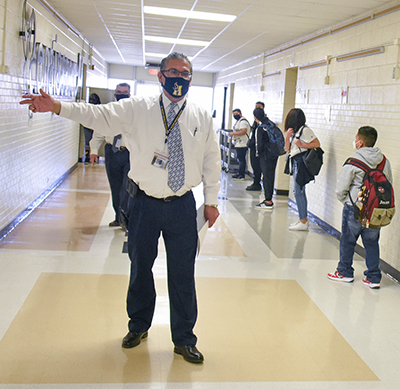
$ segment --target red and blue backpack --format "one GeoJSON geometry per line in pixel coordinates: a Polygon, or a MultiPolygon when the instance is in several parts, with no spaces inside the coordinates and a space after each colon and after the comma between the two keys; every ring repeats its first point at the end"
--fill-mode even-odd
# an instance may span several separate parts
{"type": "Polygon", "coordinates": [[[393,187],[383,172],[387,157],[383,156],[383,159],[375,169],[371,169],[367,164],[355,158],[348,158],[344,164],[349,164],[357,167],[365,172],[364,180],[360,187],[360,191],[355,202],[350,198],[355,210],[355,217],[365,228],[378,228],[389,225],[395,213],[395,200],[393,187]]]}

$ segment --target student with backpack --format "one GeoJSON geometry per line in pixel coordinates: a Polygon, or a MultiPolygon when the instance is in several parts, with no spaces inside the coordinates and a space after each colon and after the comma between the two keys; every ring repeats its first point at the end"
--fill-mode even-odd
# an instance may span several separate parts
{"type": "Polygon", "coordinates": [[[256,108],[253,112],[254,118],[258,125],[255,133],[256,149],[256,154],[259,158],[262,175],[262,179],[264,191],[265,200],[255,206],[257,209],[266,210],[272,210],[274,206],[272,199],[274,188],[275,174],[277,162],[279,156],[285,154],[285,143],[282,131],[278,128],[276,124],[269,119],[262,108],[256,108]]]}
{"type": "Polygon", "coordinates": [[[285,148],[290,154],[290,159],[292,163],[292,170],[294,185],[294,193],[299,215],[299,220],[289,226],[289,230],[298,231],[308,231],[309,227],[307,207],[307,200],[305,187],[307,183],[315,178],[307,169],[302,156],[310,149],[320,147],[320,142],[314,133],[306,124],[306,118],[304,113],[301,109],[293,108],[288,112],[285,122],[285,129],[286,133],[285,144],[285,148]]]}
{"type": "MultiPolygon", "coordinates": [[[[364,203],[377,203],[364,189],[369,185],[370,176],[379,175],[379,182],[376,186],[378,192],[391,192],[388,199],[380,201],[387,210],[392,209],[390,220],[394,213],[394,200],[392,186],[392,175],[390,163],[384,156],[379,148],[374,147],[377,139],[377,131],[372,127],[367,126],[359,128],[352,146],[357,150],[344,164],[338,175],[336,190],[337,197],[344,205],[342,217],[342,229],[340,241],[340,259],[336,271],[327,275],[329,279],[342,282],[354,282],[353,258],[357,239],[361,235],[366,254],[366,263],[367,269],[364,273],[365,277],[361,283],[370,288],[380,288],[381,272],[379,265],[380,257],[379,248],[380,226],[376,224],[371,225],[371,214],[365,212],[365,208],[372,208],[364,203]],[[366,172],[363,168],[365,163],[370,170],[366,172]],[[364,164],[359,165],[359,161],[364,164]]],[[[377,204],[371,206],[377,207],[377,204]]]]}

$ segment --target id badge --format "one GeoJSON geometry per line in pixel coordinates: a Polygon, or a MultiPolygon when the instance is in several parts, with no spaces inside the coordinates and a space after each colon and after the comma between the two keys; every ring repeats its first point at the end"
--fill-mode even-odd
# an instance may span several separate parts
{"type": "Polygon", "coordinates": [[[166,151],[155,150],[154,155],[151,164],[154,166],[165,170],[167,167],[169,159],[168,154],[166,151]]]}
{"type": "Polygon", "coordinates": [[[121,147],[122,141],[120,137],[115,143],[115,147],[119,149],[121,147]]]}

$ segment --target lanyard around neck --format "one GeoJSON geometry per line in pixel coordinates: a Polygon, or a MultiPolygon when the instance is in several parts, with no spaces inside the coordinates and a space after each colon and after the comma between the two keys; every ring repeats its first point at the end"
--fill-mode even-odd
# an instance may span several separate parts
{"type": "Polygon", "coordinates": [[[185,100],[185,101],[180,109],[176,115],[170,126],[168,126],[164,105],[162,99],[162,95],[160,95],[159,101],[164,125],[165,129],[165,143],[167,143],[168,137],[172,129],[175,125],[182,113],[186,106],[187,100],[185,100]]]}

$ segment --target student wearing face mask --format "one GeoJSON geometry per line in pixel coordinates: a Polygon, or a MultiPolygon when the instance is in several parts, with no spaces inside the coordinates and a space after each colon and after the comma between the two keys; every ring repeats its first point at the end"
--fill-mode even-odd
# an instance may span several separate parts
{"type": "Polygon", "coordinates": [[[234,118],[236,122],[233,127],[233,131],[228,134],[232,137],[236,151],[239,164],[238,173],[232,176],[233,180],[245,180],[246,162],[247,146],[251,129],[250,125],[247,119],[243,117],[240,109],[234,109],[232,113],[234,118]]]}
{"type": "MultiPolygon", "coordinates": [[[[104,136],[95,131],[92,139],[90,143],[90,149],[91,151],[90,160],[93,165],[98,161],[99,150],[104,141],[106,144],[104,149],[105,155],[105,164],[107,176],[109,182],[111,193],[113,207],[115,215],[114,220],[109,223],[109,227],[117,227],[121,226],[123,229],[127,229],[127,223],[126,218],[127,210],[127,206],[129,195],[126,189],[128,173],[130,168],[130,154],[125,142],[124,137],[120,134],[113,136],[104,136]]],[[[117,101],[130,97],[130,85],[127,83],[119,83],[115,90],[114,96],[117,101]]]]}
{"type": "MultiPolygon", "coordinates": [[[[251,127],[251,133],[249,137],[248,146],[249,151],[250,155],[250,162],[252,167],[253,173],[253,183],[245,188],[248,191],[261,191],[262,187],[261,186],[261,177],[262,175],[260,163],[260,159],[257,153],[256,148],[256,131],[259,124],[255,119],[251,127]]],[[[263,102],[259,101],[255,103],[255,108],[260,108],[264,111],[265,105],[263,102]]]]}
{"type": "MultiPolygon", "coordinates": [[[[357,201],[358,194],[364,181],[365,171],[360,168],[350,164],[344,164],[339,173],[337,179],[336,192],[338,200],[344,204],[342,216],[342,228],[340,242],[340,259],[336,271],[327,275],[329,279],[336,281],[349,283],[354,281],[354,269],[352,266],[357,239],[361,236],[366,254],[366,263],[367,269],[364,273],[365,277],[362,280],[363,285],[375,289],[380,288],[381,272],[379,265],[380,259],[379,246],[380,228],[371,228],[363,227],[359,221],[355,218],[353,202],[357,201]]],[[[373,170],[383,161],[384,156],[379,148],[374,147],[377,139],[377,131],[372,127],[366,126],[359,129],[353,142],[355,153],[350,157],[361,161],[366,164],[373,170]]],[[[383,172],[390,183],[392,183],[392,174],[390,162],[386,159],[384,163],[383,172]]]]}
{"type": "Polygon", "coordinates": [[[255,206],[257,209],[264,210],[271,210],[274,208],[274,204],[272,200],[274,188],[275,174],[277,163],[279,156],[274,151],[269,140],[267,125],[275,125],[265,114],[264,108],[256,108],[253,112],[254,118],[258,126],[255,133],[256,143],[256,155],[258,156],[261,169],[265,200],[255,206]]]}
{"type": "Polygon", "coordinates": [[[94,128],[104,136],[113,136],[121,133],[131,154],[128,187],[130,195],[134,200],[129,202],[128,252],[131,263],[131,271],[127,299],[128,326],[129,330],[122,343],[122,348],[134,348],[152,334],[150,330],[156,302],[156,293],[152,268],[158,253],[158,240],[162,232],[166,250],[170,309],[170,324],[174,353],[182,356],[187,362],[202,363],[204,358],[196,346],[197,338],[193,331],[197,318],[197,305],[194,273],[198,238],[196,221],[197,213],[192,188],[203,182],[204,200],[204,217],[210,228],[218,218],[218,197],[221,166],[219,143],[210,112],[186,99],[192,78],[192,64],[184,54],[173,52],[161,61],[158,79],[162,87],[162,93],[154,96],[137,96],[104,105],[91,105],[84,103],[70,103],[57,101],[41,90],[41,95],[26,94],[20,104],[28,104],[32,112],[52,112],[94,128]]]}

